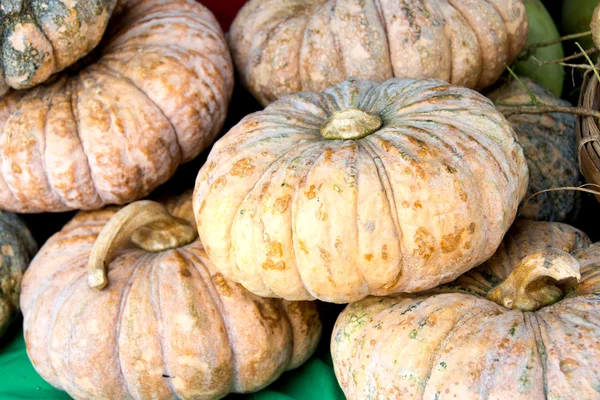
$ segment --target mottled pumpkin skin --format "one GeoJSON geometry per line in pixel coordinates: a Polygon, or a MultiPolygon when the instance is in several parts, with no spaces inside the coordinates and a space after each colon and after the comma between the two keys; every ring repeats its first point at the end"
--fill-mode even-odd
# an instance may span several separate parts
{"type": "Polygon", "coordinates": [[[14,92],[0,99],[0,208],[20,212],[37,212],[97,209],[109,204],[124,204],[143,197],[170,178],[180,164],[191,160],[212,143],[224,121],[233,86],[233,67],[222,31],[214,17],[204,6],[192,0],[138,0],[123,3],[108,29],[100,58],[75,75],[60,74],[52,84],[25,91],[14,92]]]}
{"type": "Polygon", "coordinates": [[[15,214],[0,212],[0,337],[4,333],[11,322],[19,312],[19,297],[21,290],[21,281],[24,273],[37,249],[37,246],[31,234],[25,225],[15,214]]]}
{"type": "Polygon", "coordinates": [[[514,224],[498,251],[488,262],[464,275],[452,284],[428,294],[379,298],[371,297],[350,305],[343,311],[335,325],[331,343],[335,373],[348,399],[386,399],[390,398],[445,399],[598,399],[600,380],[600,243],[591,245],[583,232],[565,224],[521,220],[514,224]],[[486,294],[508,276],[523,257],[543,248],[558,248],[569,253],[579,261],[581,276],[580,283],[570,288],[564,298],[553,305],[531,312],[508,309],[486,299],[486,294]]]}
{"type": "MultiPolygon", "coordinates": [[[[257,297],[222,276],[208,259],[198,239],[185,247],[158,253],[150,253],[134,247],[124,247],[108,265],[109,286],[101,291],[89,288],[85,266],[98,233],[116,211],[112,208],[99,211],[80,213],[42,247],[24,277],[21,302],[28,355],[38,373],[51,384],[77,399],[170,399],[174,398],[217,399],[231,392],[251,392],[266,386],[286,370],[300,366],[311,354],[319,341],[321,326],[316,306],[313,302],[291,302],[257,297]]],[[[193,222],[191,195],[168,203],[167,207],[173,215],[193,222]]]]}
{"type": "Polygon", "coordinates": [[[71,65],[94,49],[102,38],[117,0],[1,0],[0,5],[0,35],[1,39],[0,62],[0,95],[6,93],[9,88],[28,89],[45,81],[52,75],[71,65]]]}
{"type": "Polygon", "coordinates": [[[287,93],[303,91],[320,91],[353,76],[382,82],[390,78],[436,78],[461,86],[479,89],[493,84],[523,49],[527,38],[528,22],[523,0],[346,0],[342,1],[320,0],[251,0],[242,9],[231,26],[229,40],[235,62],[243,82],[264,106],[287,93]]]}
{"type": "MultiPolygon", "coordinates": [[[[529,167],[530,181],[526,198],[540,191],[552,188],[571,187],[579,186],[583,181],[578,166],[577,140],[575,127],[577,118],[573,115],[564,113],[549,113],[547,114],[523,114],[513,115],[508,118],[523,149],[529,167]]],[[[575,219],[580,206],[580,192],[560,190],[539,194],[529,200],[521,212],[521,216],[528,219],[551,221],[566,221],[575,219]]],[[[531,100],[528,94],[517,81],[513,80],[508,84],[494,91],[487,96],[494,101],[509,104],[528,104],[531,100]]],[[[546,104],[571,107],[570,103],[558,98],[529,78],[520,78],[540,101],[546,104]]]]}
{"type": "Polygon", "coordinates": [[[527,166],[521,149],[509,124],[488,99],[469,89],[456,87],[437,80],[391,79],[383,84],[357,79],[351,79],[322,93],[303,93],[286,96],[259,112],[249,115],[215,144],[196,181],[194,207],[200,235],[210,257],[223,274],[260,296],[272,296],[295,300],[319,299],[339,303],[354,301],[371,294],[381,295],[424,290],[452,280],[492,255],[514,218],[527,187],[527,166]],[[381,119],[383,124],[379,130],[359,140],[325,140],[319,130],[334,112],[356,108],[381,119]]]}

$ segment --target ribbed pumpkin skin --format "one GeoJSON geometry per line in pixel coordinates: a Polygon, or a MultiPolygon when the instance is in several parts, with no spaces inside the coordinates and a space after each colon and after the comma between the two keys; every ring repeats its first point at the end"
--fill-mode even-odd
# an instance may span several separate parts
{"type": "Polygon", "coordinates": [[[0,5],[0,37],[2,37],[0,56],[0,95],[6,93],[10,87],[17,89],[27,89],[44,82],[53,74],[61,71],[89,53],[101,40],[113,11],[118,0],[1,0],[0,5]]]}
{"type": "Polygon", "coordinates": [[[515,223],[498,251],[486,264],[471,271],[438,292],[411,297],[401,296],[381,298],[371,297],[350,305],[342,312],[335,325],[331,345],[336,376],[348,399],[376,399],[399,398],[435,399],[597,399],[600,376],[600,311],[598,294],[600,290],[600,244],[591,244],[583,232],[564,224],[521,220],[515,223]],[[531,313],[508,309],[486,299],[486,294],[509,275],[522,258],[538,250],[552,247],[560,249],[572,254],[580,263],[581,280],[560,302],[531,313]]]}
{"type": "Polygon", "coordinates": [[[37,246],[31,234],[25,225],[15,214],[0,212],[0,338],[19,311],[19,299],[22,277],[37,249],[37,246]]]}
{"type": "Polygon", "coordinates": [[[351,79],[322,93],[303,93],[286,96],[260,112],[249,115],[215,144],[196,181],[194,208],[200,236],[212,260],[225,275],[258,295],[281,297],[291,300],[319,299],[339,303],[354,301],[369,295],[425,290],[451,280],[491,256],[512,222],[527,185],[527,168],[523,154],[508,123],[488,99],[471,90],[452,86],[437,80],[392,79],[380,85],[367,80],[351,79]],[[356,108],[381,118],[383,127],[360,140],[325,140],[319,129],[335,111],[356,108]]]}
{"type": "MultiPolygon", "coordinates": [[[[578,166],[577,141],[575,127],[577,119],[573,115],[562,113],[550,114],[523,114],[513,115],[508,118],[523,149],[529,167],[530,181],[526,198],[544,189],[579,186],[583,181],[578,166]]],[[[538,194],[530,200],[520,214],[523,218],[548,221],[562,221],[575,219],[580,203],[580,192],[561,190],[538,194]]],[[[531,101],[529,96],[516,80],[488,94],[488,97],[497,102],[511,104],[526,104],[531,101]]],[[[543,104],[571,107],[571,104],[558,98],[529,78],[520,78],[543,104]]]]}
{"type": "Polygon", "coordinates": [[[107,41],[100,59],[74,76],[61,75],[54,83],[24,92],[13,92],[0,100],[0,208],[21,212],[62,211],[76,209],[96,209],[108,204],[123,204],[143,197],[172,176],[179,164],[190,161],[212,142],[223,124],[233,86],[233,69],[225,40],[217,22],[206,8],[192,0],[139,0],[126,3],[109,28],[107,41]]]}
{"type": "MultiPolygon", "coordinates": [[[[250,294],[239,285],[226,280],[211,264],[198,240],[184,247],[159,253],[151,253],[132,247],[121,249],[108,267],[109,286],[101,291],[88,287],[85,265],[98,233],[116,210],[109,209],[79,214],[45,244],[24,277],[21,302],[28,355],[37,371],[44,379],[78,399],[170,399],[174,398],[217,399],[231,392],[255,391],[270,383],[286,370],[299,366],[311,355],[319,340],[321,326],[315,303],[297,303],[263,298],[250,294]]],[[[190,196],[167,206],[173,215],[193,221],[190,196]]]]}
{"type": "Polygon", "coordinates": [[[231,27],[229,41],[237,68],[244,83],[264,106],[287,93],[303,91],[320,91],[353,76],[382,82],[390,78],[436,78],[461,86],[479,89],[493,84],[503,72],[506,64],[510,65],[525,46],[528,29],[526,11],[522,0],[420,0],[416,1],[398,0],[251,0],[242,9],[231,27]]]}

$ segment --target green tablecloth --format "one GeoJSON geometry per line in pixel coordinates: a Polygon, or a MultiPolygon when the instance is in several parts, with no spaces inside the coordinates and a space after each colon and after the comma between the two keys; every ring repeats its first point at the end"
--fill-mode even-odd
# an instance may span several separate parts
{"type": "MultiPolygon", "coordinates": [[[[332,325],[338,310],[325,306],[325,312],[321,311],[325,320],[323,336],[319,347],[312,358],[300,368],[287,372],[278,380],[267,388],[254,394],[248,395],[232,395],[227,397],[228,400],[248,399],[253,400],[341,400],[345,398],[335,378],[329,353],[329,341],[332,325]]],[[[0,340],[0,400],[37,399],[54,400],[71,399],[67,394],[54,388],[43,380],[35,371],[27,356],[21,325],[22,321],[16,321],[11,328],[0,340]]]]}

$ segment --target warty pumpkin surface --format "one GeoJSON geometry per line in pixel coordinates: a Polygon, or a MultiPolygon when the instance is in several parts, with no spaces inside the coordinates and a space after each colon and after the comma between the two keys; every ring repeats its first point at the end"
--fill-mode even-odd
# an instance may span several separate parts
{"type": "Polygon", "coordinates": [[[528,22],[523,0],[430,0],[426,1],[386,0],[251,0],[241,10],[231,27],[229,41],[234,59],[243,82],[264,106],[287,93],[303,91],[321,91],[332,85],[354,76],[382,82],[390,78],[436,78],[461,86],[480,89],[493,84],[524,48],[528,31],[528,22]]]}
{"type": "Polygon", "coordinates": [[[10,89],[28,89],[45,81],[52,75],[71,65],[94,49],[102,38],[116,4],[118,0],[3,0],[0,4],[0,96],[10,89]]]}
{"type": "MultiPolygon", "coordinates": [[[[577,140],[575,126],[577,117],[564,113],[549,113],[545,114],[518,114],[509,116],[508,119],[516,134],[527,160],[529,171],[529,185],[526,197],[530,199],[519,214],[524,218],[537,220],[554,221],[574,220],[579,210],[581,200],[579,192],[562,190],[542,193],[530,198],[534,194],[547,189],[580,186],[582,179],[578,165],[577,140]]],[[[506,104],[529,104],[531,100],[529,95],[516,79],[487,95],[495,102],[506,104]]],[[[570,103],[558,98],[529,78],[520,78],[541,103],[550,105],[571,107],[570,103]]]]}
{"type": "Polygon", "coordinates": [[[192,0],[132,0],[122,4],[119,13],[112,20],[100,58],[74,75],[61,74],[53,83],[22,92],[15,92],[0,99],[0,208],[20,212],[41,212],[80,209],[96,209],[108,204],[123,204],[143,197],[172,176],[179,164],[189,161],[211,144],[224,122],[233,85],[233,69],[226,43],[218,23],[206,8],[192,0]]]}
{"type": "Polygon", "coordinates": [[[348,399],[385,399],[390,398],[445,399],[597,399],[600,377],[600,243],[592,244],[584,233],[566,224],[520,220],[514,224],[498,250],[490,260],[462,276],[455,282],[430,293],[410,296],[370,297],[349,305],[338,317],[331,340],[331,349],[337,378],[348,399]]]}
{"type": "Polygon", "coordinates": [[[9,325],[14,319],[20,310],[19,303],[19,299],[22,277],[37,249],[37,246],[29,230],[20,218],[13,214],[0,211],[0,338],[4,333],[9,325]]]}
{"type": "Polygon", "coordinates": [[[191,204],[191,194],[161,204],[147,201],[135,202],[118,212],[113,208],[79,214],[43,246],[24,277],[21,302],[24,318],[24,331],[28,354],[37,372],[48,382],[77,399],[173,399],[218,399],[231,392],[248,392],[258,390],[270,383],[286,370],[299,366],[312,354],[319,340],[321,325],[315,303],[260,298],[224,278],[208,259],[197,236],[191,204]]]}
{"type": "Polygon", "coordinates": [[[354,301],[371,294],[381,295],[424,290],[452,280],[491,256],[515,217],[516,210],[527,188],[527,166],[521,149],[509,124],[488,99],[470,89],[455,87],[437,80],[392,79],[382,84],[360,79],[351,79],[322,93],[302,93],[286,96],[260,112],[249,115],[215,144],[197,178],[194,201],[194,208],[200,236],[210,257],[223,274],[256,294],[296,300],[318,299],[341,303],[354,301]]]}

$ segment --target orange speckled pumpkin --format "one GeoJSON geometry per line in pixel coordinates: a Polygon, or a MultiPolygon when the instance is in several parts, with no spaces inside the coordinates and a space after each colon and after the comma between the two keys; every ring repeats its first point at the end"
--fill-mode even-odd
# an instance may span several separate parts
{"type": "Polygon", "coordinates": [[[351,78],[321,93],[301,93],[284,97],[262,111],[249,115],[217,142],[197,177],[194,205],[200,236],[210,257],[223,274],[258,295],[281,297],[290,300],[320,299],[340,303],[354,301],[371,294],[381,295],[424,290],[452,280],[491,256],[515,217],[517,208],[527,189],[527,165],[510,125],[489,100],[472,90],[453,86],[438,80],[392,79],[382,84],[351,78]]]}
{"type": "Polygon", "coordinates": [[[500,77],[506,65],[512,63],[525,46],[528,30],[528,22],[523,0],[346,0],[342,1],[322,0],[251,0],[242,9],[231,27],[229,41],[236,65],[245,84],[264,106],[287,93],[302,91],[320,91],[353,76],[382,82],[390,78],[437,78],[462,86],[479,89],[491,85],[500,77]]]}
{"type": "Polygon", "coordinates": [[[101,40],[117,0],[2,0],[0,7],[0,95],[4,94],[9,88],[22,89],[30,88],[44,82],[54,73],[59,72],[90,52],[101,40]]]}
{"type": "Polygon", "coordinates": [[[18,212],[37,212],[98,209],[107,204],[123,204],[143,197],[170,178],[180,164],[191,160],[212,143],[224,121],[233,86],[233,68],[226,43],[218,23],[206,8],[192,0],[129,0],[121,3],[109,26],[99,59],[74,75],[60,74],[53,83],[25,91],[13,92],[0,99],[0,208],[18,212]]]}
{"type": "Polygon", "coordinates": [[[331,349],[337,378],[348,399],[414,398],[419,399],[598,399],[600,389],[600,242],[592,245],[584,233],[566,224],[521,220],[514,224],[499,249],[489,261],[462,276],[455,282],[428,293],[411,296],[401,295],[382,298],[370,297],[349,305],[338,318],[332,335],[331,349]]]}
{"type": "MultiPolygon", "coordinates": [[[[578,165],[576,126],[576,116],[564,113],[548,113],[546,114],[521,114],[511,115],[508,119],[516,134],[528,163],[530,178],[529,186],[526,198],[546,189],[578,186],[583,182],[578,165]]],[[[529,200],[520,213],[523,218],[558,222],[574,220],[579,210],[580,202],[580,193],[576,191],[559,190],[538,194],[529,200]]],[[[487,95],[492,101],[504,104],[527,104],[532,100],[518,81],[513,80],[487,95]]],[[[558,98],[552,93],[528,78],[520,78],[543,104],[571,107],[570,103],[558,98]]]]}
{"type": "Polygon", "coordinates": [[[286,370],[299,366],[312,354],[322,331],[315,303],[264,299],[250,293],[237,284],[225,279],[209,261],[197,236],[191,204],[191,193],[162,204],[148,201],[135,202],[117,212],[113,209],[80,213],[46,243],[32,263],[23,280],[21,302],[27,351],[35,368],[44,379],[78,399],[218,399],[232,392],[251,392],[266,386],[286,370]]]}

